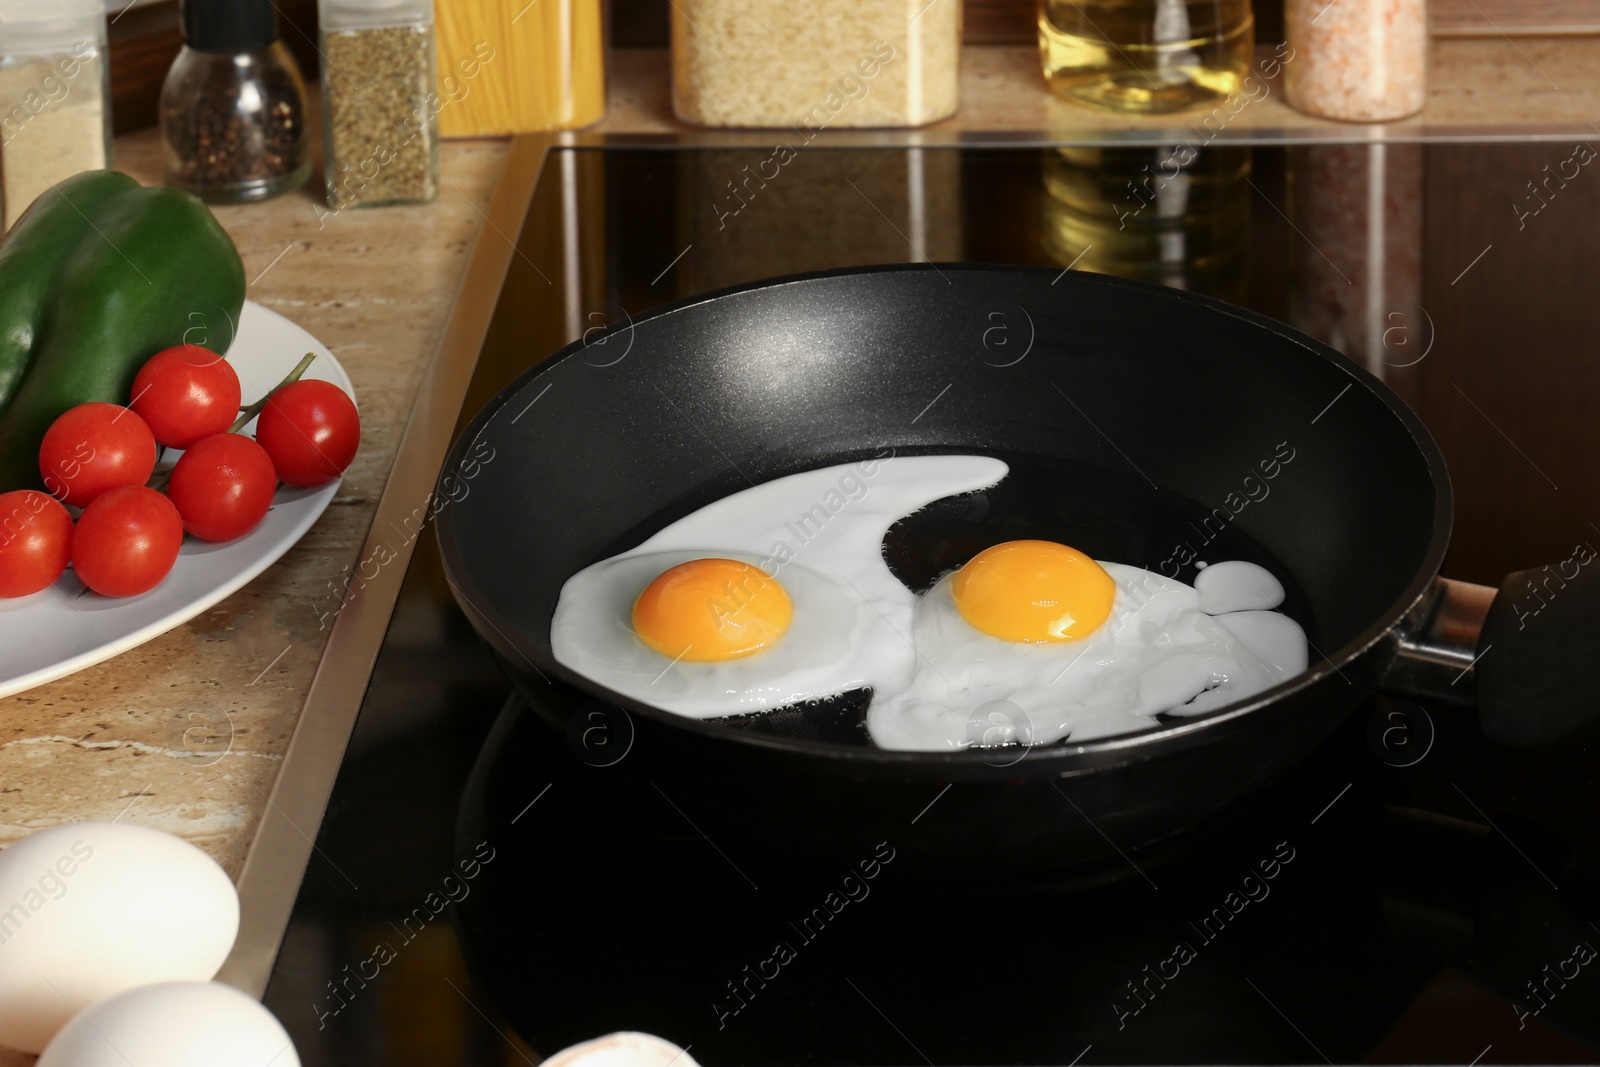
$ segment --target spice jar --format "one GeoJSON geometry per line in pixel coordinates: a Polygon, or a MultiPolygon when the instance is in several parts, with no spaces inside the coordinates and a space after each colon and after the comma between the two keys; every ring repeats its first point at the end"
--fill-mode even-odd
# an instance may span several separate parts
{"type": "Polygon", "coordinates": [[[1284,66],[1286,96],[1290,105],[1309,114],[1343,121],[1378,122],[1403,118],[1422,110],[1426,94],[1426,58],[1429,35],[1426,0],[1341,0],[1331,5],[1324,0],[1286,0],[1284,15],[1287,42],[1293,51],[1284,66]]]}
{"type": "Polygon", "coordinates": [[[925,4],[894,0],[814,0],[806,4],[774,3],[769,0],[674,0],[672,7],[673,102],[676,115],[685,122],[718,127],[792,127],[808,139],[826,127],[921,126],[950,116],[958,105],[962,0],[929,0],[925,4]]]}
{"type": "Polygon", "coordinates": [[[3,0],[0,4],[0,191],[6,229],[40,195],[59,181],[82,171],[107,167],[110,156],[110,110],[105,17],[101,0],[3,0]]]}
{"type": "Polygon", "coordinates": [[[438,192],[438,152],[437,115],[442,101],[434,90],[434,26],[431,0],[323,0],[320,6],[326,185],[328,203],[335,208],[430,201],[438,192]]]}
{"type": "Polygon", "coordinates": [[[171,66],[162,89],[159,111],[167,183],[219,203],[261,200],[299,187],[309,174],[310,162],[306,150],[306,99],[303,81],[293,57],[278,36],[273,0],[182,0],[183,47],[171,66]]]}

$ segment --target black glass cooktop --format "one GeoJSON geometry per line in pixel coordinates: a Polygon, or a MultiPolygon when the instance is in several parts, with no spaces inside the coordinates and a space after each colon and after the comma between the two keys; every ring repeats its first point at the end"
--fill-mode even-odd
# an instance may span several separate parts
{"type": "MultiPolygon", "coordinates": [[[[598,711],[557,734],[509,699],[510,686],[450,600],[430,531],[420,539],[266,996],[308,1065],[529,1065],[564,1045],[620,1028],[657,1032],[705,1064],[1593,1063],[1600,1059],[1600,726],[1515,748],[1484,740],[1472,710],[1378,699],[1283,780],[1210,825],[1096,868],[954,878],[913,868],[894,848],[901,825],[884,825],[862,855],[820,855],[787,840],[725,826],[740,799],[685,811],[630,763],[628,720],[598,711]]],[[[573,149],[553,154],[535,193],[463,417],[548,351],[662,302],[762,277],[828,267],[912,260],[1022,262],[1140,277],[1241,303],[1321,337],[1378,373],[1421,415],[1447,455],[1458,505],[1447,575],[1485,584],[1599,541],[1600,366],[1594,363],[1600,186],[1549,182],[1570,144],[1273,147],[834,150],[573,149]]],[[[960,825],[964,791],[932,785],[916,821],[960,825]]]]}

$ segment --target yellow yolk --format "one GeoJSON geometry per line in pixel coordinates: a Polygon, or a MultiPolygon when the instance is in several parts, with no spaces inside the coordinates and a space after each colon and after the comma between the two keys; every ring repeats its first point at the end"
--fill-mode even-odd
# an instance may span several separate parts
{"type": "Polygon", "coordinates": [[[996,545],[979,553],[953,576],[952,593],[958,610],[966,621],[983,633],[1013,642],[1052,642],[1077,640],[1093,632],[1110,616],[1117,584],[1095,560],[1063,544],[1036,540],[1019,540],[996,545]]]}
{"type": "Polygon", "coordinates": [[[792,600],[782,586],[756,566],[725,558],[707,558],[688,561],[662,572],[641,593],[632,607],[632,622],[635,632],[650,648],[668,658],[696,662],[726,661],[748,656],[776,643],[789,628],[793,612],[792,600]]]}

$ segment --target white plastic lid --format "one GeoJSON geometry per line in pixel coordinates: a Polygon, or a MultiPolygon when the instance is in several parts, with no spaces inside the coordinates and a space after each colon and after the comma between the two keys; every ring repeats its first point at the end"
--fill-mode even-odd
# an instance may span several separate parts
{"type": "Polygon", "coordinates": [[[81,41],[88,41],[101,46],[105,40],[105,9],[103,0],[0,0],[0,54],[68,52],[81,41]]]}
{"type": "Polygon", "coordinates": [[[341,30],[431,24],[434,16],[432,0],[319,0],[319,19],[321,27],[326,30],[341,30]]]}

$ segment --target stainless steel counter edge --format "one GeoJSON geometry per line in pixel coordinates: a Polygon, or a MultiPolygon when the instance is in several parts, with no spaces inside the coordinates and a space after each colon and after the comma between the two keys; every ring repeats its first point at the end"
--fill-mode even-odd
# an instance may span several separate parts
{"type": "MultiPolygon", "coordinates": [[[[359,592],[351,595],[337,616],[254,839],[247,854],[238,885],[241,909],[239,935],[216,979],[259,998],[267,986],[357,716],[386,633],[415,542],[408,542],[359,592]]],[[[448,448],[542,165],[557,135],[531,135],[514,137],[438,348],[426,372],[359,558],[368,560],[388,538],[389,524],[413,516],[429,499],[448,448]]]]}

